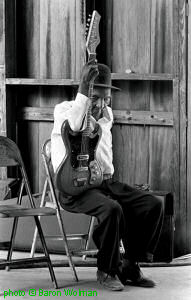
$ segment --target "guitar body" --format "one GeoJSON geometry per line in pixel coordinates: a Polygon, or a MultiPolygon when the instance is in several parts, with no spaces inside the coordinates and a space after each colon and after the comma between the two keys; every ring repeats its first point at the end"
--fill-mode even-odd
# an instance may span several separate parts
{"type": "Polygon", "coordinates": [[[66,150],[66,154],[56,173],[55,179],[57,188],[61,192],[65,195],[75,196],[89,189],[97,187],[102,183],[103,177],[101,169],[99,164],[96,158],[96,152],[99,141],[101,137],[101,128],[98,123],[96,127],[92,133],[87,137],[88,141],[88,145],[87,154],[85,153],[81,154],[81,147],[83,131],[81,132],[75,132],[71,130],[71,129],[67,119],[63,124],[61,129],[61,133],[62,137],[66,150]]]}

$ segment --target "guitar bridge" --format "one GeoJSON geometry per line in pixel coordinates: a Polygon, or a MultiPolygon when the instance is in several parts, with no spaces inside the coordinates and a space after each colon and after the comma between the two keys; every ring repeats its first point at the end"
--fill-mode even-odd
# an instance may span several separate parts
{"type": "Polygon", "coordinates": [[[73,183],[75,187],[79,187],[87,185],[87,178],[75,178],[73,181],[73,183]]]}

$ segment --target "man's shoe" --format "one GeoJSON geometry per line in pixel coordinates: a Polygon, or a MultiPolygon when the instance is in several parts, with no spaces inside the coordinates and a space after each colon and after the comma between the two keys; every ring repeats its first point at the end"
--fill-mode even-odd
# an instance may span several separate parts
{"type": "Polygon", "coordinates": [[[124,285],[127,284],[128,284],[141,287],[153,287],[156,285],[155,282],[148,278],[143,275],[143,273],[142,273],[138,263],[136,262],[130,262],[130,261],[125,259],[123,262],[122,268],[122,272],[119,274],[119,278],[124,285]]]}
{"type": "Polygon", "coordinates": [[[102,271],[98,270],[97,273],[97,281],[106,288],[113,291],[122,291],[124,289],[124,285],[120,282],[117,276],[118,275],[112,276],[102,271]]]}

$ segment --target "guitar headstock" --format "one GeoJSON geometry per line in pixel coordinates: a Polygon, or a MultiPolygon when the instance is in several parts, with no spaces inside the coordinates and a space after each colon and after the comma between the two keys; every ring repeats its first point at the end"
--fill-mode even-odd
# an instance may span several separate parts
{"type": "Polygon", "coordinates": [[[92,14],[91,20],[90,22],[87,36],[86,47],[89,57],[96,54],[96,49],[99,43],[100,43],[99,28],[99,24],[101,16],[99,14],[95,9],[92,14]]]}

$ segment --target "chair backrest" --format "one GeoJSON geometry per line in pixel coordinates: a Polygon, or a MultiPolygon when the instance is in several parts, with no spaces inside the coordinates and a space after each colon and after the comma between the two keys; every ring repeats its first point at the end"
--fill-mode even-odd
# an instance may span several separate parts
{"type": "Polygon", "coordinates": [[[0,136],[0,167],[5,167],[10,166],[21,165],[22,167],[23,163],[22,158],[19,150],[17,145],[10,139],[6,137],[2,136],[0,136]]]}
{"type": "Polygon", "coordinates": [[[34,200],[32,196],[32,194],[28,178],[25,168],[23,160],[19,149],[16,143],[12,140],[7,137],[3,136],[0,136],[0,167],[18,166],[20,169],[22,177],[22,180],[20,190],[19,202],[17,203],[21,204],[21,197],[23,190],[24,186],[25,186],[27,194],[28,194],[29,200],[32,207],[35,207],[34,200]]]}
{"type": "Polygon", "coordinates": [[[54,172],[51,160],[51,139],[49,139],[45,141],[42,147],[42,156],[45,167],[46,173],[46,174],[51,177],[50,178],[53,184],[55,183],[53,182],[54,176],[54,172]]]}
{"type": "Polygon", "coordinates": [[[51,160],[51,140],[49,139],[45,141],[42,147],[42,156],[45,169],[46,175],[46,179],[43,191],[43,195],[44,194],[46,189],[49,187],[51,193],[50,194],[53,200],[53,202],[57,204],[58,207],[59,205],[56,193],[54,181],[54,172],[51,160]],[[48,182],[48,186],[47,184],[48,182]]]}

